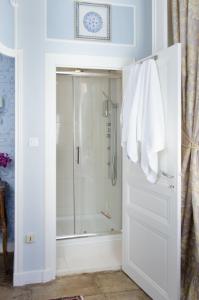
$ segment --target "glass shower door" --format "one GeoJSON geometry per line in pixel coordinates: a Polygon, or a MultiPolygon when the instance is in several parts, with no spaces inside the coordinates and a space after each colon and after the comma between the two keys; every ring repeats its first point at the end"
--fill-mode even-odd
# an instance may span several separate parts
{"type": "MultiPolygon", "coordinates": [[[[112,139],[113,137],[111,125],[115,120],[113,114],[114,108],[108,98],[111,92],[110,79],[106,77],[76,77],[74,80],[75,122],[74,169],[74,177],[75,217],[75,230],[76,234],[97,234],[120,230],[121,226],[121,166],[118,158],[118,165],[115,165],[115,172],[118,173],[118,180],[117,184],[112,182],[111,168],[114,168],[113,163],[113,158],[110,153],[112,149],[112,139]]],[[[121,154],[116,151],[117,155],[121,154]]],[[[117,110],[114,112],[117,114],[117,110]]]]}
{"type": "Polygon", "coordinates": [[[121,230],[121,152],[119,132],[119,118],[121,99],[121,83],[120,79],[110,79],[108,75],[102,76],[74,76],[62,74],[57,74],[57,81],[57,170],[56,175],[57,181],[56,185],[57,195],[57,237],[62,238],[78,235],[87,234],[99,234],[117,232],[121,230]]]}
{"type": "Polygon", "coordinates": [[[56,186],[57,199],[56,203],[57,225],[57,237],[63,237],[75,234],[74,221],[74,165],[73,161],[74,159],[73,155],[74,141],[74,107],[73,84],[73,78],[68,76],[62,75],[57,75],[57,106],[56,110],[57,120],[56,127],[57,125],[57,143],[56,147],[57,151],[56,156],[57,163],[56,172],[56,177],[57,181],[56,186]]]}

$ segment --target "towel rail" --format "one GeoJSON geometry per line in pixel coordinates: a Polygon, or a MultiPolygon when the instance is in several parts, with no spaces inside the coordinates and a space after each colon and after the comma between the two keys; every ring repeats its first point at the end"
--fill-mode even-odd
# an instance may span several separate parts
{"type": "Polygon", "coordinates": [[[140,64],[149,59],[159,60],[158,59],[158,55],[152,55],[150,56],[149,56],[145,58],[139,60],[134,63],[139,64],[140,64]]]}

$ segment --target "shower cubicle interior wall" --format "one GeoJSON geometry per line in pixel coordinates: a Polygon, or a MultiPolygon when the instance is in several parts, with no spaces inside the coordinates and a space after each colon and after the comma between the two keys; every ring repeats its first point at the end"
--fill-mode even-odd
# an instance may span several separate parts
{"type": "Polygon", "coordinates": [[[117,233],[121,231],[122,215],[121,186],[121,158],[120,135],[120,127],[121,91],[121,73],[116,71],[90,70],[76,70],[57,68],[57,75],[57,160],[56,175],[57,181],[56,185],[57,195],[57,238],[63,238],[77,236],[117,233]]]}

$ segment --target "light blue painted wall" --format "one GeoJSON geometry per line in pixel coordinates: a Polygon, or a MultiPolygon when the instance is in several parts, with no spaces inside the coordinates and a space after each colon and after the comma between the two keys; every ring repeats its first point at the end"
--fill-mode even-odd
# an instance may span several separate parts
{"type": "MultiPolygon", "coordinates": [[[[44,268],[44,115],[45,111],[44,104],[44,88],[45,80],[44,76],[45,62],[45,53],[66,53],[92,55],[101,56],[116,56],[139,59],[138,58],[151,54],[151,0],[124,0],[119,2],[134,4],[136,7],[137,16],[136,27],[137,44],[135,48],[129,47],[121,47],[114,46],[109,43],[108,44],[80,42],[82,43],[72,42],[68,43],[56,41],[53,42],[45,41],[45,0],[19,0],[19,6],[18,10],[19,14],[18,19],[19,34],[18,39],[18,47],[23,49],[24,53],[23,69],[24,75],[24,93],[23,111],[24,115],[23,122],[24,124],[23,129],[24,145],[23,143],[24,171],[23,185],[24,205],[23,219],[24,225],[24,235],[29,232],[34,232],[36,237],[36,242],[28,245],[24,243],[23,236],[21,239],[23,246],[23,271],[40,270],[44,268]],[[29,148],[28,141],[30,136],[38,137],[40,143],[38,148],[29,148]]],[[[69,1],[65,0],[65,5],[69,1]]],[[[114,0],[116,3],[120,0],[114,0]]]]}
{"type": "MultiPolygon", "coordinates": [[[[74,39],[75,33],[75,21],[74,23],[75,15],[75,9],[74,0],[47,0],[47,38],[63,39],[67,39],[71,40],[74,39]]],[[[111,20],[110,18],[112,37],[110,41],[114,43],[125,44],[134,44],[134,30],[129,30],[129,27],[133,29],[134,19],[134,7],[124,7],[120,6],[112,5],[111,10],[111,20]]]]}
{"type": "Polygon", "coordinates": [[[0,54],[0,95],[4,100],[4,107],[2,112],[0,112],[0,152],[7,153],[12,158],[12,162],[8,166],[7,168],[0,167],[0,178],[8,183],[6,193],[6,208],[8,224],[8,240],[13,243],[14,239],[14,189],[15,189],[14,185],[15,181],[14,174],[14,166],[15,144],[15,59],[0,54]]]}
{"type": "Polygon", "coordinates": [[[134,21],[135,23],[134,17],[135,9],[132,7],[128,7],[112,6],[111,20],[112,26],[112,41],[113,43],[126,44],[134,44],[134,41],[136,28],[134,28],[134,21]],[[132,30],[129,29],[132,28],[132,30]]]}
{"type": "MultiPolygon", "coordinates": [[[[136,7],[136,28],[135,33],[136,37],[136,47],[116,47],[107,41],[107,45],[96,43],[88,42],[90,43],[82,42],[77,45],[76,41],[70,43],[59,41],[46,41],[45,46],[46,52],[59,53],[84,54],[87,55],[91,54],[96,55],[131,57],[138,59],[145,56],[150,55],[152,47],[152,22],[152,0],[129,0],[125,1],[117,0],[112,1],[117,4],[121,3],[133,5],[136,7]]],[[[58,8],[62,11],[60,19],[64,22],[64,18],[66,9],[70,11],[72,9],[73,5],[71,0],[59,0],[59,5],[64,5],[58,8]]],[[[118,5],[114,12],[114,19],[118,19],[118,27],[122,27],[120,18],[120,14],[123,8],[118,5]]],[[[67,22],[71,22],[71,27],[74,28],[74,21],[71,16],[67,22]]],[[[57,19],[56,23],[56,27],[55,31],[57,32],[59,26],[59,22],[57,19]]],[[[117,42],[119,38],[121,44],[124,40],[124,37],[117,37],[117,42]]],[[[129,35],[129,33],[133,28],[133,24],[132,24],[127,35],[129,35]]],[[[51,18],[55,21],[53,17],[53,13],[51,10],[51,18]]],[[[72,29],[68,34],[73,35],[72,29]]],[[[54,0],[47,0],[53,3],[56,1],[54,0]]]]}
{"type": "Polygon", "coordinates": [[[0,42],[1,42],[6,46],[10,48],[14,48],[14,41],[15,37],[14,30],[14,9],[9,0],[0,0],[0,42]]]}
{"type": "Polygon", "coordinates": [[[73,39],[74,35],[74,5],[73,1],[69,0],[70,1],[61,0],[55,1],[57,0],[48,0],[47,3],[47,36],[50,38],[58,38],[63,39],[67,38],[69,39],[73,39]]]}
{"type": "Polygon", "coordinates": [[[23,49],[23,110],[23,137],[24,141],[23,158],[24,167],[23,190],[24,204],[23,211],[24,235],[30,232],[34,232],[36,237],[36,242],[32,244],[24,244],[24,237],[20,237],[23,244],[23,257],[24,271],[43,269],[44,261],[44,173],[44,1],[40,0],[19,0],[18,14],[18,29],[19,33],[18,42],[18,47],[23,49]],[[39,148],[29,148],[29,137],[39,137],[39,148]]]}

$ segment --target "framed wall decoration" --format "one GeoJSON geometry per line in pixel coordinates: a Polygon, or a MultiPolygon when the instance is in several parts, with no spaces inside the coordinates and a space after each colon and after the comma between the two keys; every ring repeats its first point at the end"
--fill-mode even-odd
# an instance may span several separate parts
{"type": "Polygon", "coordinates": [[[111,39],[111,25],[110,23],[111,9],[110,5],[104,4],[93,3],[83,2],[75,2],[75,37],[78,39],[101,40],[105,40],[110,41],[111,39]]]}

